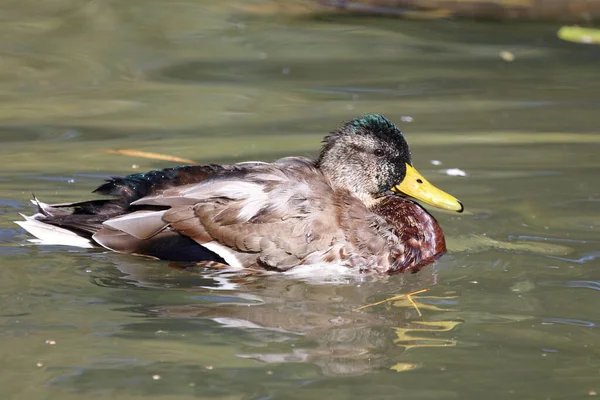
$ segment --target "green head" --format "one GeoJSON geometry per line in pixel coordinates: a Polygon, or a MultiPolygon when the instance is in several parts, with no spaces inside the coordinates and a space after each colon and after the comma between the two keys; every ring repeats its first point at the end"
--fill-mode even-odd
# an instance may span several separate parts
{"type": "Polygon", "coordinates": [[[416,198],[438,207],[462,212],[462,204],[453,197],[443,192],[427,182],[412,166],[410,149],[400,129],[386,117],[376,114],[368,114],[343,124],[340,128],[324,138],[324,144],[317,162],[318,166],[331,182],[333,187],[348,190],[369,206],[374,200],[390,190],[416,198]]]}

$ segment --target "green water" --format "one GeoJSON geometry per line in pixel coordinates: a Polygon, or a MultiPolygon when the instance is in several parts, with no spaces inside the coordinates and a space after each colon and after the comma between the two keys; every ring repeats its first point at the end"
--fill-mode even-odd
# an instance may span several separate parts
{"type": "Polygon", "coordinates": [[[49,2],[30,1],[4,2],[0,9],[0,397],[6,399],[152,398],[157,399],[349,399],[580,399],[600,391],[600,156],[600,48],[561,42],[555,36],[558,26],[444,21],[291,17],[249,13],[237,2],[132,0],[125,2],[64,0],[49,2]],[[450,252],[437,263],[415,275],[318,284],[288,277],[239,278],[234,289],[204,273],[179,271],[164,263],[98,251],[35,246],[13,221],[33,210],[28,202],[31,191],[46,202],[84,199],[107,176],[170,166],[174,163],[105,153],[112,148],[153,151],[208,163],[254,159],[271,160],[284,155],[314,155],[325,132],[364,112],[382,112],[401,125],[412,148],[414,163],[427,178],[463,201],[468,211],[461,215],[433,211],[447,234],[450,252]],[[413,297],[422,315],[405,299],[355,311],[359,306],[422,289],[430,290],[413,297]],[[447,176],[446,168],[461,168],[468,176],[447,176]],[[509,51],[516,59],[507,63],[498,54],[509,51]]]}

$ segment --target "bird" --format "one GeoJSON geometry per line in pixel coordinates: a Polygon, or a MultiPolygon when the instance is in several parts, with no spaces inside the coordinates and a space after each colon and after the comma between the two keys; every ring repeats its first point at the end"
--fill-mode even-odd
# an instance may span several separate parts
{"type": "Polygon", "coordinates": [[[36,214],[15,222],[35,237],[32,241],[40,243],[103,248],[116,252],[208,267],[283,272],[305,265],[326,269],[336,265],[363,273],[386,274],[414,272],[435,261],[446,252],[444,235],[438,222],[415,199],[435,207],[460,213],[465,209],[459,200],[428,182],[413,166],[409,147],[401,129],[381,114],[366,114],[345,123],[325,136],[318,157],[292,156],[270,162],[252,161],[229,164],[184,165],[108,179],[93,192],[106,198],[71,203],[45,204],[34,197],[32,201],[37,207],[36,214]]]}

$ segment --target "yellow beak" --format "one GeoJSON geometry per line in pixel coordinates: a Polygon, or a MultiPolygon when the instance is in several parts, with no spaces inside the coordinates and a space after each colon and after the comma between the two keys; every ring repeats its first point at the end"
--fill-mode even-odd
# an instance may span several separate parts
{"type": "Polygon", "coordinates": [[[406,163],[406,175],[402,182],[391,189],[394,193],[401,193],[431,205],[442,209],[456,211],[460,213],[465,209],[462,203],[452,196],[430,184],[415,168],[406,163]]]}

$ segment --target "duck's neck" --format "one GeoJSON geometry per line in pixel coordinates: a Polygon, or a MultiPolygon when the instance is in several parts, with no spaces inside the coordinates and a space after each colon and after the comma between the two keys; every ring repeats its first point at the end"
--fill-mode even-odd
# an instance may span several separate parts
{"type": "Polygon", "coordinates": [[[350,166],[342,164],[334,167],[331,163],[326,163],[324,164],[318,164],[318,167],[328,181],[332,189],[346,191],[360,200],[368,208],[375,206],[381,199],[381,197],[375,197],[368,189],[372,183],[362,180],[350,166]]]}

